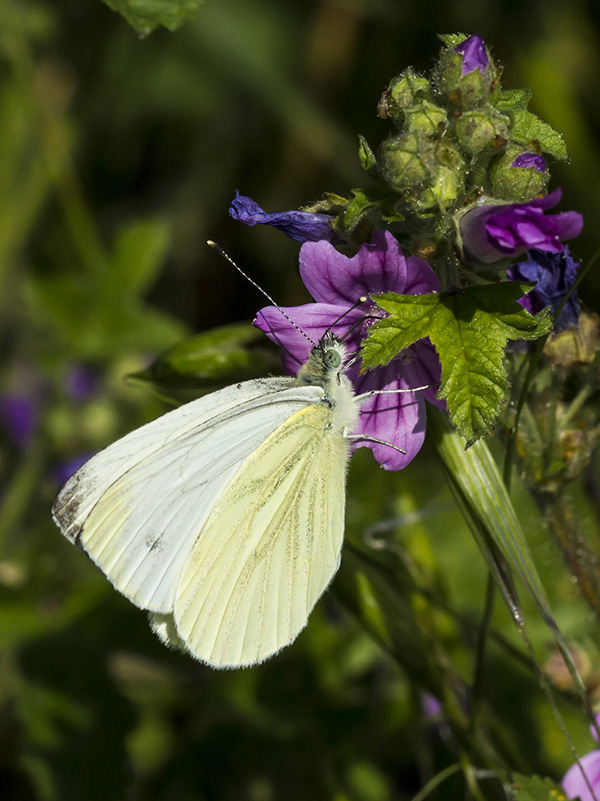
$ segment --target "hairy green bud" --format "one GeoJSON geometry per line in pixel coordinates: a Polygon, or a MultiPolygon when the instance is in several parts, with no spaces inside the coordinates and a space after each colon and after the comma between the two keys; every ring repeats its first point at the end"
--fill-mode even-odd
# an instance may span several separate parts
{"type": "Polygon", "coordinates": [[[403,120],[403,113],[412,107],[416,100],[431,98],[431,89],[429,81],[425,78],[417,75],[412,69],[408,69],[393,79],[381,98],[378,105],[378,113],[381,118],[390,118],[400,125],[403,120]]]}
{"type": "Polygon", "coordinates": [[[499,80],[499,72],[480,36],[476,35],[468,37],[458,35],[445,38],[449,46],[442,50],[435,72],[435,80],[438,91],[454,106],[467,109],[482,105],[488,101],[499,80]]]}
{"type": "Polygon", "coordinates": [[[409,132],[389,139],[382,143],[380,153],[380,164],[382,172],[387,182],[398,191],[409,188],[413,188],[429,181],[433,174],[435,163],[435,144],[427,140],[423,140],[415,133],[409,132]]]}
{"type": "Polygon", "coordinates": [[[428,216],[438,210],[446,211],[452,208],[464,192],[464,172],[440,165],[436,168],[432,183],[416,196],[415,209],[420,216],[428,216]]]}
{"type": "Polygon", "coordinates": [[[480,110],[467,111],[461,114],[456,121],[456,133],[462,149],[469,154],[478,155],[487,149],[504,147],[507,142],[511,120],[508,116],[497,111],[491,107],[480,110]]]}
{"type": "Polygon", "coordinates": [[[524,152],[524,145],[511,145],[504,154],[493,162],[490,168],[491,186],[492,194],[499,199],[515,202],[526,202],[545,192],[547,188],[550,176],[544,158],[539,154],[524,152]]]}
{"type": "Polygon", "coordinates": [[[447,115],[446,110],[429,101],[425,100],[421,100],[405,111],[405,122],[406,128],[410,131],[418,134],[423,137],[426,137],[442,133],[447,125],[447,115]]]}

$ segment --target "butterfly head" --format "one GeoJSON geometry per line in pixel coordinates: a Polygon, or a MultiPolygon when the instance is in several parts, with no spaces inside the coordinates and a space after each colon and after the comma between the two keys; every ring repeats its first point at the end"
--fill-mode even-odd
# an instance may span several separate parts
{"type": "Polygon", "coordinates": [[[310,355],[298,373],[297,380],[298,385],[315,385],[327,389],[335,377],[339,375],[343,368],[346,352],[345,346],[329,331],[321,339],[312,349],[310,355]]]}

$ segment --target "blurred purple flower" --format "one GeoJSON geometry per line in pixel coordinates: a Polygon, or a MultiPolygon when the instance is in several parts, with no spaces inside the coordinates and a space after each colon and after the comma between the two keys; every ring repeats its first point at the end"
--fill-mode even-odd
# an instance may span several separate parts
{"type": "Polygon", "coordinates": [[[283,212],[267,213],[254,201],[250,198],[242,195],[236,190],[234,198],[229,209],[229,213],[232,218],[251,226],[258,224],[264,224],[271,225],[284,233],[289,237],[300,242],[326,240],[332,242],[338,242],[339,238],[329,223],[335,218],[326,214],[305,212],[296,210],[283,212]]]}
{"type": "Polygon", "coordinates": [[[424,692],[421,698],[421,706],[424,717],[428,719],[435,718],[438,722],[443,713],[443,707],[440,701],[435,696],[428,692],[424,692]]]}
{"type": "MultiPolygon", "coordinates": [[[[554,314],[576,279],[580,264],[574,260],[570,254],[568,246],[565,246],[562,253],[548,253],[538,250],[531,250],[527,260],[513,266],[507,273],[510,280],[521,281],[533,281],[537,282],[533,290],[518,302],[531,313],[535,314],[550,305],[554,314]]],[[[559,331],[577,325],[580,312],[579,299],[575,290],[555,323],[555,329],[559,331]]]]}
{"type": "MultiPolygon", "coordinates": [[[[582,801],[598,801],[600,797],[600,749],[595,749],[579,759],[580,764],[575,763],[567,772],[562,780],[562,787],[569,800],[578,798],[582,801]],[[588,782],[593,790],[593,795],[588,786],[588,782]],[[588,781],[583,776],[582,770],[584,771],[588,781]]],[[[592,727],[592,734],[596,740],[598,739],[594,727],[592,727]]],[[[600,726],[600,715],[596,715],[596,722],[600,726]]]]}
{"type": "Polygon", "coordinates": [[[53,469],[53,476],[57,484],[61,486],[90,458],[94,455],[92,452],[84,452],[86,453],[79,454],[66,461],[59,464],[53,469]]]}
{"type": "Polygon", "coordinates": [[[26,447],[34,435],[37,426],[39,414],[38,408],[33,400],[25,395],[5,394],[0,397],[0,423],[3,427],[14,444],[21,448],[26,447]]]}
{"type": "Polygon", "coordinates": [[[460,230],[465,250],[472,259],[484,263],[491,263],[511,257],[518,257],[533,248],[554,253],[562,253],[563,247],[561,240],[574,238],[581,232],[583,225],[582,215],[574,211],[565,212],[553,215],[544,215],[545,211],[560,202],[562,194],[560,188],[548,195],[522,204],[494,205],[485,205],[467,212],[460,220],[460,230]]]}
{"type": "Polygon", "coordinates": [[[97,372],[87,365],[79,364],[72,367],[67,374],[65,384],[67,392],[73,401],[80,402],[85,402],[92,398],[98,391],[99,379],[97,372]]]}
{"type": "Polygon", "coordinates": [[[524,152],[518,155],[509,166],[519,168],[535,168],[538,172],[543,173],[546,171],[546,162],[543,156],[535,153],[524,152]]]}
{"type": "Polygon", "coordinates": [[[489,64],[489,60],[484,41],[481,35],[475,35],[471,36],[453,48],[455,52],[463,55],[463,59],[461,71],[463,77],[478,68],[483,76],[489,64]]]}
{"type": "MultiPolygon", "coordinates": [[[[373,244],[364,244],[352,259],[340,253],[328,242],[305,243],[300,250],[300,274],[305,285],[316,302],[284,310],[303,332],[317,342],[328,328],[338,337],[343,337],[350,353],[357,352],[372,322],[366,315],[384,316],[370,299],[353,310],[348,311],[361,297],[379,293],[421,294],[439,291],[439,282],[429,265],[421,259],[414,257],[405,258],[395,238],[389,232],[375,232],[373,244]]],[[[389,364],[360,375],[358,364],[352,365],[346,372],[358,394],[372,390],[399,389],[431,385],[427,390],[388,395],[376,395],[362,406],[360,423],[355,433],[377,438],[405,450],[405,455],[385,445],[358,441],[352,448],[370,447],[375,458],[386,470],[397,470],[406,466],[420,450],[424,440],[426,424],[425,399],[435,402],[435,394],[440,381],[441,369],[436,352],[427,338],[407,348],[389,364]]],[[[259,312],[254,324],[284,349],[283,364],[289,374],[295,374],[308,357],[311,347],[305,336],[288,322],[276,307],[266,307],[259,312]]],[[[435,403],[445,408],[443,402],[435,403]]]]}

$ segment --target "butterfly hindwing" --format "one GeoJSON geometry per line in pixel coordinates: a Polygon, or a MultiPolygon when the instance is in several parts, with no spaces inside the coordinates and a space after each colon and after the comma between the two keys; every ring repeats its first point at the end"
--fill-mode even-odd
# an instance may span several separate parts
{"type": "Polygon", "coordinates": [[[219,498],[194,545],[177,589],[174,615],[178,635],[196,656],[212,665],[222,667],[252,664],[263,660],[291,642],[306,624],[309,613],[337,570],[343,537],[345,477],[349,446],[341,431],[331,429],[332,410],[324,404],[315,404],[298,411],[287,420],[250,456],[219,498]]]}

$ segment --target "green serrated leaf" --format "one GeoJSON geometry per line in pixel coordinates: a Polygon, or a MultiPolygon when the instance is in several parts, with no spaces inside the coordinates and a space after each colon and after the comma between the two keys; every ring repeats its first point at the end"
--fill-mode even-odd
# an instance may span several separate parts
{"type": "Polygon", "coordinates": [[[372,368],[388,363],[401,351],[420,339],[428,337],[435,347],[442,365],[442,379],[438,397],[446,399],[451,421],[469,444],[490,432],[508,395],[509,384],[504,363],[504,350],[509,339],[536,339],[549,331],[553,322],[548,308],[534,317],[515,302],[531,288],[529,284],[508,283],[471,287],[463,291],[414,295],[389,294],[374,296],[377,304],[390,315],[373,325],[362,351],[364,368],[372,368]]]}
{"type": "Polygon", "coordinates": [[[147,34],[161,25],[173,31],[180,26],[186,17],[198,10],[204,0],[103,0],[111,9],[120,13],[137,30],[141,33],[147,34]]]}
{"type": "Polygon", "coordinates": [[[362,168],[367,172],[375,171],[378,172],[378,168],[376,156],[363,136],[359,134],[359,157],[362,168]]]}
{"type": "Polygon", "coordinates": [[[537,141],[544,152],[549,154],[560,160],[568,161],[568,153],[565,141],[562,135],[529,111],[521,110],[515,112],[514,124],[511,130],[511,137],[513,141],[527,145],[533,141],[537,141]]]}
{"type": "Polygon", "coordinates": [[[531,98],[532,90],[528,89],[522,90],[518,89],[516,90],[505,90],[501,92],[495,104],[498,109],[504,111],[525,111],[531,98]]]}
{"type": "Polygon", "coordinates": [[[514,801],[560,801],[565,798],[564,793],[561,788],[553,783],[550,779],[537,776],[526,776],[514,773],[513,782],[510,788],[514,801]]]}

